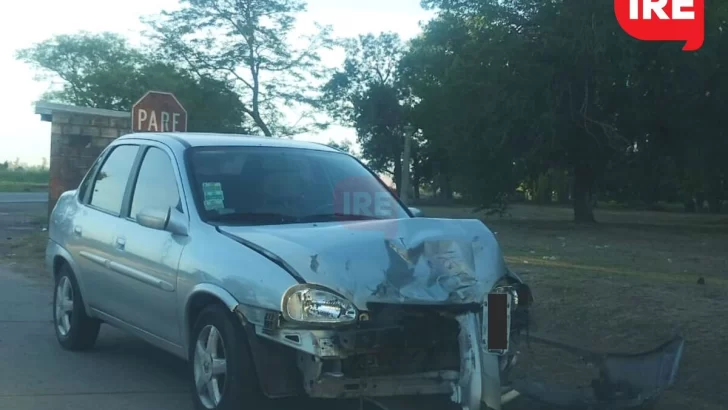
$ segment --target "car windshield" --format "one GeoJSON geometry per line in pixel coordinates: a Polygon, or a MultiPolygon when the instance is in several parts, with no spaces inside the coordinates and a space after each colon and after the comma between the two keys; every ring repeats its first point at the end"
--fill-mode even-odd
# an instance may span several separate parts
{"type": "Polygon", "coordinates": [[[339,152],[277,147],[198,147],[190,150],[187,160],[191,181],[201,215],[208,222],[220,224],[274,224],[405,218],[410,216],[385,185],[355,158],[339,152]]]}

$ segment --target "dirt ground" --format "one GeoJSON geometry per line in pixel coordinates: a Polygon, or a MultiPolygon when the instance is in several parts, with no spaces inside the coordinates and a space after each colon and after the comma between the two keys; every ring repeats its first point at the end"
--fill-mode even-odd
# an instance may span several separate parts
{"type": "MultiPolygon", "coordinates": [[[[728,308],[728,216],[720,216],[628,211],[597,211],[596,217],[600,223],[595,226],[579,226],[571,222],[571,209],[522,205],[512,207],[510,217],[482,217],[464,208],[422,208],[427,216],[436,217],[481,218],[496,235],[511,269],[522,275],[532,288],[536,302],[533,309],[536,332],[575,345],[607,352],[638,352],[648,350],[680,333],[686,340],[685,352],[675,386],[664,395],[657,408],[661,410],[694,409],[724,409],[728,400],[728,353],[728,322],[724,319],[728,308]],[[697,283],[702,277],[705,285],[697,283]]],[[[576,382],[587,386],[591,380],[582,372],[575,372],[581,365],[570,356],[531,343],[531,348],[525,347],[520,373],[542,378],[546,381],[576,382]]]]}
{"type": "Polygon", "coordinates": [[[0,261],[5,269],[23,273],[29,276],[40,277],[44,276],[44,255],[47,236],[47,203],[0,203],[0,261]]]}
{"type": "MultiPolygon", "coordinates": [[[[595,226],[577,226],[571,222],[571,209],[520,205],[512,207],[510,216],[482,218],[465,208],[423,208],[427,217],[481,218],[497,236],[510,267],[522,276],[532,287],[536,301],[533,309],[535,332],[569,343],[606,352],[640,352],[656,346],[677,333],[686,338],[686,348],[676,385],[664,395],[657,410],[715,410],[725,408],[728,401],[728,322],[724,319],[728,308],[728,216],[720,216],[624,211],[597,211],[596,216],[600,223],[595,226]],[[701,277],[706,284],[697,284],[701,277]]],[[[3,204],[0,211],[0,263],[13,270],[44,279],[43,258],[45,242],[45,204],[3,204]]],[[[567,382],[588,385],[590,380],[573,357],[532,343],[524,348],[518,376],[538,377],[550,382],[567,382]]]]}

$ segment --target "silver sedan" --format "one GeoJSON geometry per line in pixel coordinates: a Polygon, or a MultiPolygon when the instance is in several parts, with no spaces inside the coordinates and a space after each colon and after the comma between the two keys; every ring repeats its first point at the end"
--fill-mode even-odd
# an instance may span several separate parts
{"type": "MultiPolygon", "coordinates": [[[[191,133],[144,133],[120,137],[102,152],[77,189],[63,193],[52,212],[45,263],[55,279],[54,326],[58,340],[65,349],[82,350],[93,347],[102,322],[123,329],[189,362],[188,375],[197,409],[258,409],[264,402],[284,397],[361,398],[385,406],[388,401],[414,396],[468,410],[480,409],[482,404],[496,410],[519,393],[542,399],[541,384],[512,384],[507,378],[516,361],[518,342],[527,327],[532,297],[528,286],[507,268],[495,237],[481,221],[422,218],[418,209],[405,207],[378,177],[354,157],[322,145],[279,139],[191,133]]],[[[664,350],[682,353],[682,340],[664,346],[664,350]]],[[[680,354],[674,354],[668,364],[676,370],[680,354]]],[[[673,382],[673,369],[658,390],[673,382]]]]}

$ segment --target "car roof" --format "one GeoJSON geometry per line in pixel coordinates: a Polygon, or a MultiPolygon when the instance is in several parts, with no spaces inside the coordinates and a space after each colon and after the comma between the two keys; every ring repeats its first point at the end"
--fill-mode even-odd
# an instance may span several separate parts
{"type": "Polygon", "coordinates": [[[143,139],[157,141],[169,144],[176,142],[188,147],[221,146],[252,146],[281,147],[303,149],[310,149],[323,151],[340,152],[340,151],[323,144],[311,142],[293,140],[286,138],[268,137],[264,137],[241,134],[203,133],[179,132],[146,132],[142,133],[137,133],[127,134],[119,138],[119,140],[130,139],[143,139]]]}

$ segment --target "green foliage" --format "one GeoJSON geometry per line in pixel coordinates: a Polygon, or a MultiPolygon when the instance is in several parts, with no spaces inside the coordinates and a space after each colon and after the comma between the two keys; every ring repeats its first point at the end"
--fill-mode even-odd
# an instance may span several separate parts
{"type": "MultiPolygon", "coordinates": [[[[610,197],[652,202],[703,193],[712,197],[717,209],[726,192],[728,144],[724,129],[726,80],[725,39],[722,26],[728,17],[724,4],[708,11],[706,46],[697,53],[681,53],[679,44],[641,42],[628,37],[617,24],[610,2],[591,0],[564,0],[545,2],[534,0],[497,1],[493,0],[426,0],[423,5],[438,10],[437,18],[429,22],[403,61],[405,80],[418,101],[413,117],[416,125],[423,130],[440,171],[452,176],[457,189],[486,206],[525,180],[538,182],[533,189],[550,185],[545,173],[568,171],[576,221],[593,221],[592,204],[597,190],[610,197]]],[[[543,201],[548,197],[546,192],[539,193],[543,201]]]]}
{"type": "Polygon", "coordinates": [[[357,141],[361,147],[361,156],[374,171],[391,175],[399,190],[400,185],[405,127],[407,123],[407,97],[399,82],[398,73],[398,64],[404,53],[404,47],[398,35],[391,33],[382,33],[377,36],[372,34],[362,35],[357,38],[344,41],[346,57],[342,70],[335,72],[323,88],[324,96],[324,105],[332,116],[341,123],[355,128],[357,133],[357,141]]]}
{"type": "Polygon", "coordinates": [[[507,111],[516,101],[505,88],[509,84],[501,82],[504,48],[515,46],[499,27],[488,28],[486,34],[477,34],[484,29],[479,19],[443,13],[424,27],[424,33],[412,42],[411,47],[402,64],[402,79],[417,99],[413,114],[413,123],[422,130],[425,141],[422,150],[429,162],[427,168],[440,182],[440,190],[454,189],[470,200],[488,207],[502,204],[506,194],[514,190],[520,178],[517,162],[517,144],[505,137],[510,133],[519,135],[510,128],[523,126],[529,123],[509,121],[507,111]]]}
{"type": "Polygon", "coordinates": [[[289,135],[327,126],[317,120],[311,108],[317,106],[317,82],[328,74],[320,63],[320,51],[333,45],[328,27],[318,27],[318,32],[304,39],[307,44],[299,49],[292,46],[290,41],[296,14],[305,10],[304,3],[298,0],[241,0],[233,2],[222,0],[181,0],[182,7],[177,11],[165,12],[146,21],[153,30],[159,49],[168,61],[174,61],[200,76],[209,76],[233,85],[244,102],[243,111],[264,135],[289,135]],[[282,108],[304,111],[295,125],[286,123],[282,108]]]}
{"type": "Polygon", "coordinates": [[[188,127],[190,131],[225,132],[245,132],[244,121],[244,107],[234,89],[225,82],[205,76],[198,76],[171,63],[157,60],[154,55],[146,54],[130,46],[123,37],[110,33],[96,34],[81,33],[73,35],[59,35],[18,52],[18,58],[28,63],[39,71],[41,79],[61,78],[62,88],[46,92],[45,99],[74,105],[125,111],[130,111],[132,106],[147,90],[173,91],[189,113],[188,127]]]}
{"type": "Polygon", "coordinates": [[[352,146],[352,142],[348,140],[344,140],[339,143],[335,142],[337,141],[330,140],[325,144],[328,146],[332,148],[336,149],[340,151],[354,155],[355,154],[354,150],[352,146]]]}

